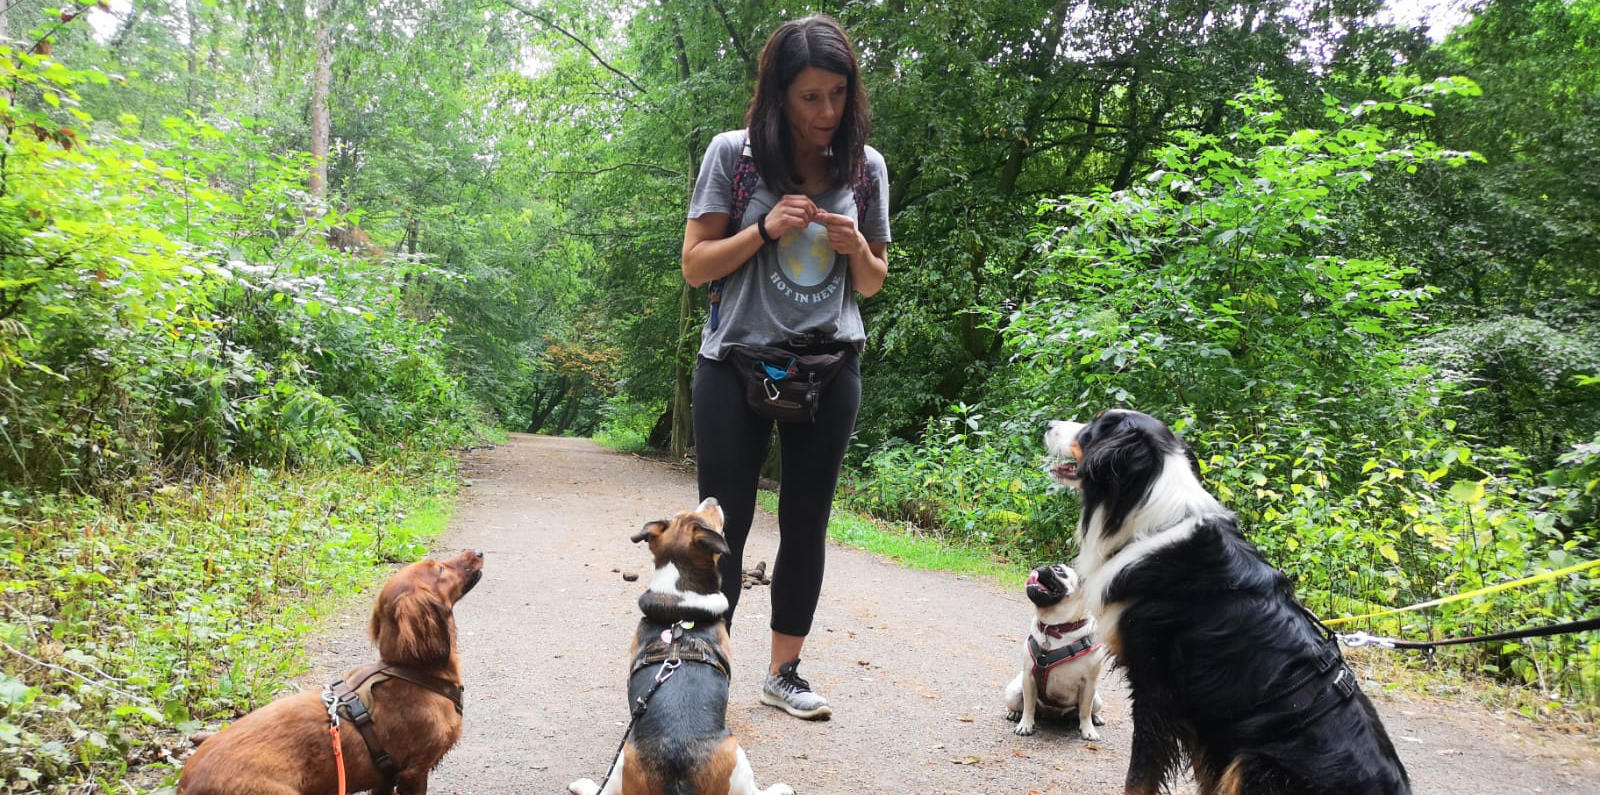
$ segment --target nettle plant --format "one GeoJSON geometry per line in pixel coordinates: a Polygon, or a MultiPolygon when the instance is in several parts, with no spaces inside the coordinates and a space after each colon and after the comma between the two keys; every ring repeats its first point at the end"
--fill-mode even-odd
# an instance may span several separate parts
{"type": "Polygon", "coordinates": [[[1417,325],[1416,313],[1431,291],[1407,284],[1412,268],[1383,260],[1361,258],[1326,241],[1341,220],[1340,204],[1352,198],[1381,168],[1413,168],[1424,162],[1465,163],[1471,155],[1398,135],[1373,121],[1385,113],[1427,115],[1431,97],[1476,92],[1471,82],[1457,78],[1395,88],[1397,99],[1345,108],[1328,99],[1329,129],[1288,130],[1281,125],[1277,93],[1265,81],[1230,103],[1243,120],[1238,130],[1221,136],[1181,131],[1176,141],[1155,153],[1159,168],[1137,187],[1045,202],[1036,238],[1045,260],[1036,275],[1040,296],[1014,313],[1006,334],[1017,372],[1031,387],[1086,406],[1186,407],[1176,414],[1203,418],[1220,412],[1241,419],[1259,431],[1273,428],[1283,412],[1294,412],[1323,431],[1354,423],[1386,423],[1404,406],[1389,398],[1401,370],[1399,344],[1417,325]],[[1375,400],[1342,400],[1355,393],[1375,400]]]}

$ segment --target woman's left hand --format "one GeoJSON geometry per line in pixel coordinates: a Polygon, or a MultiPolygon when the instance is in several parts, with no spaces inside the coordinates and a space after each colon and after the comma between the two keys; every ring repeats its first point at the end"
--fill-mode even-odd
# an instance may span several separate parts
{"type": "Polygon", "coordinates": [[[829,245],[836,253],[848,256],[866,255],[870,253],[867,242],[858,230],[855,220],[848,216],[819,210],[813,220],[823,224],[827,227],[829,245]]]}

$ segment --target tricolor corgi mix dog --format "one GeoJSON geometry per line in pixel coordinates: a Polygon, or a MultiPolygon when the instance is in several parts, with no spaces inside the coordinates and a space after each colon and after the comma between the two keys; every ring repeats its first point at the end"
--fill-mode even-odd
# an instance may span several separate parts
{"type": "Polygon", "coordinates": [[[724,617],[729,605],[721,590],[718,559],[731,551],[722,534],[723,513],[715,498],[707,498],[692,511],[681,511],[671,519],[647,522],[630,540],[647,542],[654,558],[655,575],[639,602],[642,615],[632,644],[628,699],[635,717],[622,749],[601,786],[586,778],[572,782],[567,789],[576,795],[794,795],[789,785],[778,783],[760,790],[746,754],[726,726],[731,647],[724,617]]]}

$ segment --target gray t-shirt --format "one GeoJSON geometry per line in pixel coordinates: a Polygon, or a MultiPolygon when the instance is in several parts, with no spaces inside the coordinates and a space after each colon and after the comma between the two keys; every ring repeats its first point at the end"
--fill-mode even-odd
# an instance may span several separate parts
{"type": "MultiPolygon", "coordinates": [[[[718,329],[703,327],[700,355],[721,361],[732,346],[780,344],[816,331],[825,339],[852,343],[860,351],[866,338],[855,293],[851,284],[847,257],[834,252],[828,243],[826,227],[818,221],[803,229],[791,230],[775,243],[761,247],[752,259],[724,278],[718,329]]],[[[694,219],[708,213],[732,212],[732,178],[747,137],[744,129],[717,134],[706,151],[692,196],[687,218],[694,219]]],[[[881,154],[870,146],[865,148],[866,168],[877,184],[876,193],[867,204],[867,218],[860,219],[851,186],[845,185],[810,196],[819,209],[852,217],[868,243],[889,242],[887,169],[881,154]]],[[[760,178],[738,228],[754,224],[779,201],[780,197],[760,178]]]]}

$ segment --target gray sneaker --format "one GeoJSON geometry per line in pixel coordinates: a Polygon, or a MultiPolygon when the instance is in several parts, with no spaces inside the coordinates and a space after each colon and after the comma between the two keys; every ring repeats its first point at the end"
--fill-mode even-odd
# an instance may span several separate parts
{"type": "Polygon", "coordinates": [[[764,682],[760,699],[763,703],[782,709],[792,715],[803,719],[816,720],[829,718],[832,712],[826,700],[813,691],[809,683],[797,673],[798,659],[780,666],[778,674],[769,674],[764,682]]]}

